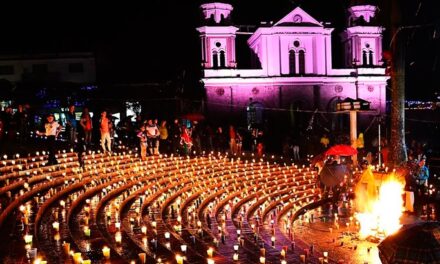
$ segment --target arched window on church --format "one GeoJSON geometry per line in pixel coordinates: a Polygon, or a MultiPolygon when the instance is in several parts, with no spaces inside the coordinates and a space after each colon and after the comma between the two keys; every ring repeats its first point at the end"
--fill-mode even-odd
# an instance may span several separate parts
{"type": "Polygon", "coordinates": [[[372,66],[373,66],[373,51],[371,50],[367,53],[369,53],[369,65],[372,66]]]}
{"type": "Polygon", "coordinates": [[[217,51],[213,51],[212,54],[212,65],[214,69],[215,67],[215,69],[219,67],[218,55],[217,51]]]}
{"type": "Polygon", "coordinates": [[[225,51],[221,50],[223,51],[220,51],[220,68],[225,68],[226,66],[226,64],[225,51]]]}
{"type": "Polygon", "coordinates": [[[367,66],[368,65],[367,56],[367,52],[368,51],[364,50],[362,52],[362,64],[363,66],[367,66]]]}
{"type": "Polygon", "coordinates": [[[305,54],[304,50],[300,50],[299,52],[298,61],[299,74],[305,74],[305,54]]]}
{"type": "Polygon", "coordinates": [[[291,75],[295,75],[296,71],[295,55],[295,51],[294,50],[290,50],[289,53],[289,74],[291,75]]]}

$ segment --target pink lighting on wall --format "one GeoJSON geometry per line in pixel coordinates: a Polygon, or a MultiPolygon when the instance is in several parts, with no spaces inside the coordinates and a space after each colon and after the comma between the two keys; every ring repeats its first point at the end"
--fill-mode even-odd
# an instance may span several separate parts
{"type": "Polygon", "coordinates": [[[215,2],[217,3],[209,3],[201,5],[201,8],[205,19],[207,20],[213,17],[216,23],[220,23],[223,17],[225,19],[229,17],[231,12],[234,8],[229,4],[215,2]]]}
{"type": "MultiPolygon", "coordinates": [[[[323,111],[335,111],[331,107],[336,98],[344,99],[348,97],[354,98],[358,97],[371,102],[371,108],[380,113],[385,113],[386,83],[388,77],[382,64],[382,27],[365,24],[361,26],[349,24],[345,30],[341,33],[345,50],[345,68],[339,69],[333,68],[332,39],[333,28],[329,28],[311,16],[304,10],[297,7],[275,23],[257,28],[247,41],[249,47],[259,60],[261,69],[236,69],[235,52],[235,39],[238,28],[231,26],[204,26],[198,28],[202,43],[202,64],[205,69],[202,81],[205,87],[208,111],[222,115],[226,113],[240,115],[252,101],[271,109],[289,109],[299,101],[304,109],[313,110],[317,108],[323,111]],[[219,57],[215,57],[222,49],[225,53],[225,67],[218,67],[219,57]]],[[[213,3],[200,6],[206,19],[214,15],[214,19],[217,23],[216,16],[229,17],[232,6],[227,4],[213,3]]],[[[375,16],[376,6],[353,6],[348,9],[351,18],[363,18],[368,23],[375,16]]]]}
{"type": "Polygon", "coordinates": [[[349,19],[357,19],[361,17],[365,20],[365,22],[369,23],[372,18],[374,18],[377,10],[377,7],[376,6],[368,5],[357,5],[349,8],[348,9],[350,15],[349,19]]]}

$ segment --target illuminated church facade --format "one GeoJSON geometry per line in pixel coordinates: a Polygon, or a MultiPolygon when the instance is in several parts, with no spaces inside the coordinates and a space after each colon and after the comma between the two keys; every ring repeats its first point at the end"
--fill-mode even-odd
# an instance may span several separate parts
{"type": "Polygon", "coordinates": [[[201,80],[204,86],[206,99],[206,109],[209,116],[215,118],[219,117],[250,124],[258,124],[271,120],[282,120],[298,127],[298,113],[309,113],[309,117],[302,120],[303,124],[314,113],[328,113],[330,117],[329,129],[334,129],[339,124],[334,114],[337,103],[347,98],[361,98],[371,103],[372,112],[360,115],[360,121],[366,123],[375,115],[384,114],[386,102],[386,88],[388,79],[382,59],[382,33],[384,29],[374,23],[377,7],[372,5],[351,5],[348,10],[347,26],[341,34],[344,48],[344,68],[336,68],[332,67],[332,33],[334,29],[317,20],[300,7],[295,8],[277,22],[261,25],[248,36],[247,44],[252,56],[252,67],[245,69],[240,68],[240,62],[236,60],[236,39],[240,29],[231,23],[232,5],[223,3],[210,3],[201,5],[205,25],[197,28],[200,35],[203,76],[201,80]]]}

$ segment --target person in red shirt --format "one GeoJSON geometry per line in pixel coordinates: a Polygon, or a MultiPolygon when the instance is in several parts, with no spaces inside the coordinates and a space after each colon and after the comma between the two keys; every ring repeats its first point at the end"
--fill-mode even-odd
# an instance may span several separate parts
{"type": "Polygon", "coordinates": [[[88,108],[84,108],[80,119],[80,124],[83,130],[84,136],[84,142],[86,145],[90,145],[92,136],[92,131],[93,127],[92,125],[92,121],[88,108]]]}
{"type": "Polygon", "coordinates": [[[231,154],[232,154],[236,153],[237,149],[236,140],[236,133],[235,128],[231,125],[230,124],[229,131],[229,135],[230,141],[229,146],[230,144],[230,150],[231,154]]]}

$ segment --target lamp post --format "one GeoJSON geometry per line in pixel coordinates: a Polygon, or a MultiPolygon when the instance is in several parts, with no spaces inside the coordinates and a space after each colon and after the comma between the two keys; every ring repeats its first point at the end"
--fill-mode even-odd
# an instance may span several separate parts
{"type": "MultiPolygon", "coordinates": [[[[350,112],[350,138],[351,146],[356,149],[357,147],[357,112],[355,109],[351,109],[350,112]]],[[[354,74],[355,80],[354,85],[355,83],[355,89],[356,97],[355,99],[357,102],[358,98],[358,67],[357,63],[358,61],[357,59],[353,59],[353,66],[355,70],[354,74]]],[[[357,163],[357,155],[353,155],[352,158],[353,163],[356,167],[357,163]]]]}

